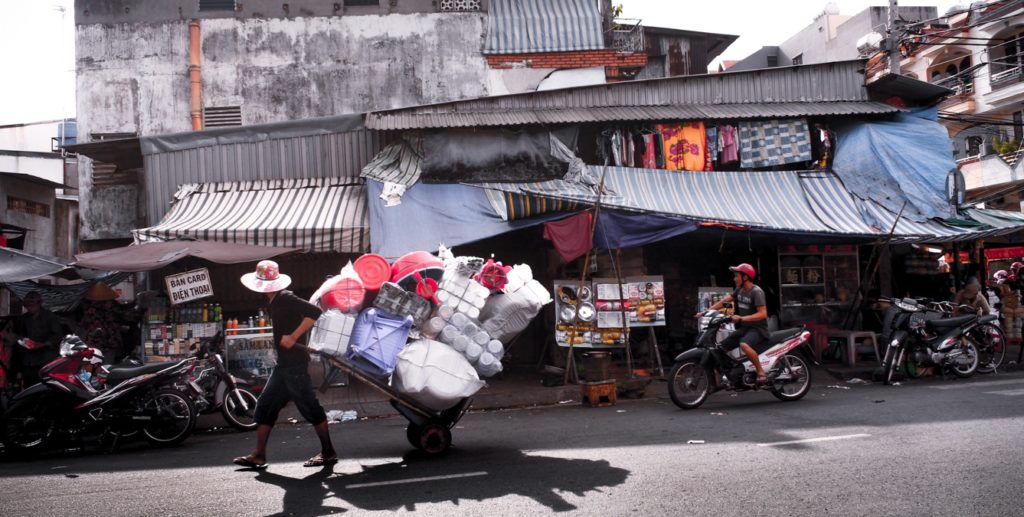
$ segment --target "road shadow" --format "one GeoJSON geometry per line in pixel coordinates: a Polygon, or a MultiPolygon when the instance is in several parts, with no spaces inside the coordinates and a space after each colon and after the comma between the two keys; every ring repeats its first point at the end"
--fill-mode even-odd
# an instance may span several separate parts
{"type": "Polygon", "coordinates": [[[577,508],[560,494],[570,493],[579,497],[623,484],[631,473],[602,460],[569,459],[529,454],[513,449],[490,449],[469,451],[454,450],[443,458],[429,458],[418,452],[407,453],[401,461],[365,467],[358,473],[343,475],[313,475],[302,478],[293,478],[264,471],[257,472],[256,481],[280,487],[285,491],[281,515],[321,515],[344,510],[325,503],[330,498],[344,501],[356,509],[367,511],[415,511],[419,505],[449,502],[458,505],[463,501],[485,501],[513,495],[532,499],[552,512],[573,511],[577,508]]]}

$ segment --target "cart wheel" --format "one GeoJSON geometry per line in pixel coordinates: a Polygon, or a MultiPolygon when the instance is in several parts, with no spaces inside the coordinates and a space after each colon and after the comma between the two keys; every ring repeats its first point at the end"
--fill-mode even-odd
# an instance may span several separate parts
{"type": "Polygon", "coordinates": [[[439,455],[444,453],[450,448],[452,440],[451,432],[448,427],[436,422],[429,422],[422,426],[417,426],[410,424],[407,428],[407,437],[411,444],[418,449],[430,455],[439,455]]]}

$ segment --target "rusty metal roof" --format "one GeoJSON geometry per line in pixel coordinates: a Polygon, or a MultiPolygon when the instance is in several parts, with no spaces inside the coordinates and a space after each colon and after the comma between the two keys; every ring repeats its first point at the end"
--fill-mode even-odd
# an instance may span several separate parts
{"type": "Polygon", "coordinates": [[[636,120],[758,118],[837,115],[861,115],[891,113],[898,110],[883,103],[871,102],[864,86],[863,60],[849,61],[748,71],[634,81],[482,98],[367,113],[366,125],[369,129],[388,130],[459,127],[573,123],[636,120]]]}
{"type": "Polygon", "coordinates": [[[483,126],[506,126],[544,124],[565,124],[595,122],[695,119],[708,120],[773,118],[848,115],[872,115],[899,112],[898,108],[880,102],[862,101],[838,102],[762,103],[704,105],[666,106],[608,107],[478,112],[390,114],[373,113],[368,116],[368,124],[379,130],[402,130],[432,128],[453,128],[483,126]]]}

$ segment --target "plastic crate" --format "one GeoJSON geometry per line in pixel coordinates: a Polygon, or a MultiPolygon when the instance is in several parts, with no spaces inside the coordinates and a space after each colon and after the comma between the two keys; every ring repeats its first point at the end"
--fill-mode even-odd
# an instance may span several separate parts
{"type": "Polygon", "coordinates": [[[373,305],[378,308],[388,313],[399,316],[409,316],[413,318],[413,324],[419,329],[430,317],[433,311],[433,306],[431,302],[417,294],[407,291],[395,283],[387,282],[382,284],[373,305]]]}
{"type": "Polygon", "coordinates": [[[373,375],[386,376],[392,373],[397,363],[397,357],[406,344],[414,320],[409,316],[399,317],[375,308],[365,310],[360,314],[355,323],[347,355],[350,360],[362,369],[373,375]]]}
{"type": "Polygon", "coordinates": [[[343,313],[335,308],[324,312],[319,318],[311,331],[308,346],[312,349],[325,354],[340,356],[345,356],[348,350],[356,319],[354,315],[343,313]]]}

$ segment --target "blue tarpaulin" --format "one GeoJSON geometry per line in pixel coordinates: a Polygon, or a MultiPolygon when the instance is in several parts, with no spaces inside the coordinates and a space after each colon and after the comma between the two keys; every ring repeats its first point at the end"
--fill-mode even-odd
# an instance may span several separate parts
{"type": "Polygon", "coordinates": [[[614,249],[636,247],[654,243],[693,231],[698,228],[698,224],[683,218],[666,216],[654,214],[643,214],[603,210],[599,212],[594,238],[594,247],[598,249],[614,249]]]}
{"type": "MultiPolygon", "coordinates": [[[[946,197],[946,180],[948,173],[957,166],[952,157],[950,140],[947,129],[937,122],[937,108],[928,108],[908,113],[899,113],[893,121],[857,121],[835,127],[838,137],[833,167],[850,193],[865,201],[871,201],[896,214],[906,202],[903,217],[920,223],[932,218],[946,218],[954,215],[946,197]]],[[[879,225],[882,221],[868,221],[879,225]]]]}
{"type": "Polygon", "coordinates": [[[476,241],[563,217],[564,212],[514,221],[506,221],[496,213],[489,200],[485,189],[458,184],[425,184],[421,182],[414,185],[405,192],[399,205],[387,208],[379,197],[383,189],[383,184],[373,180],[366,180],[369,210],[371,251],[391,259],[399,257],[411,251],[421,250],[434,251],[441,244],[451,247],[476,241]]]}

